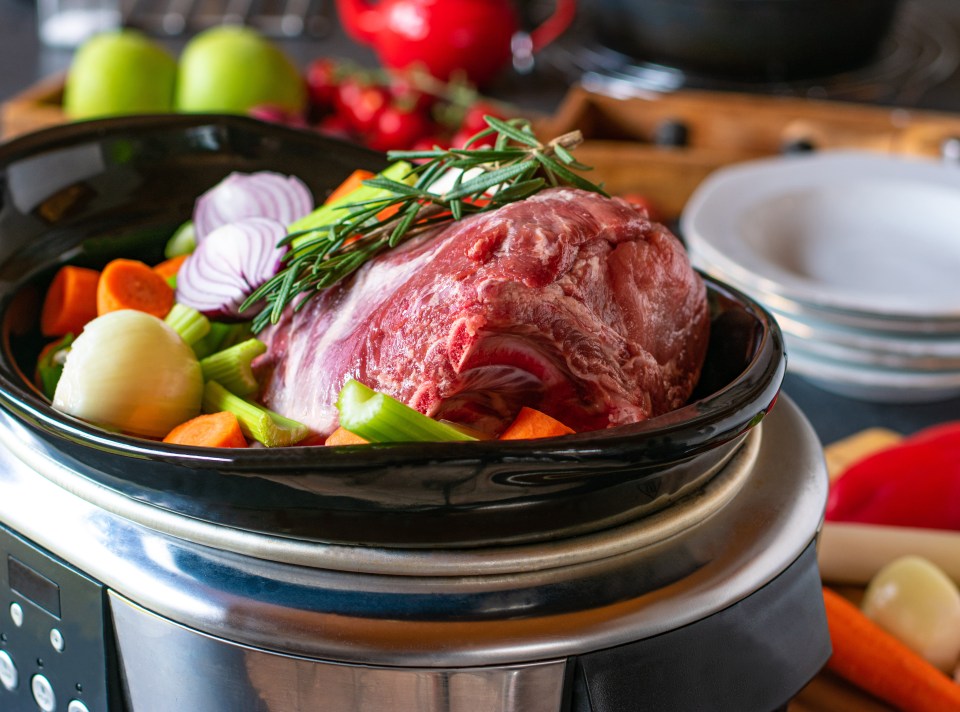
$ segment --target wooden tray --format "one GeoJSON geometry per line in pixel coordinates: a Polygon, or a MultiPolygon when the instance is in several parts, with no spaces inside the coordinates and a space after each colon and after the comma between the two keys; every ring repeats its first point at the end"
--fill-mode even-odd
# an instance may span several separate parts
{"type": "Polygon", "coordinates": [[[858,149],[911,155],[940,156],[945,141],[960,136],[960,115],[857,104],[720,92],[685,91],[642,98],[619,99],[592,93],[577,86],[571,90],[554,116],[542,126],[547,135],[553,136],[579,128],[587,139],[577,151],[578,160],[595,168],[588,176],[593,182],[603,182],[611,194],[642,193],[652,200],[663,219],[676,219],[693,190],[707,175],[723,165],[781,153],[788,147],[803,144],[815,149],[858,149]],[[658,145],[657,137],[670,122],[682,124],[688,139],[683,146],[658,145]]]}
{"type": "Polygon", "coordinates": [[[0,139],[5,140],[24,133],[67,122],[67,118],[62,110],[62,103],[64,80],[64,74],[49,77],[39,82],[0,106],[0,139]]]}
{"type": "MultiPolygon", "coordinates": [[[[594,167],[588,178],[603,183],[612,194],[639,193],[649,197],[662,220],[677,218],[691,193],[707,175],[724,165],[781,153],[787,146],[805,143],[816,149],[850,148],[913,155],[939,156],[947,139],[960,138],[960,115],[855,104],[721,92],[685,91],[642,98],[617,99],[573,87],[554,115],[537,121],[538,135],[550,137],[579,128],[587,139],[577,152],[579,160],[594,167]],[[684,146],[660,146],[655,139],[669,121],[681,123],[688,134],[684,146]]],[[[0,138],[6,138],[67,121],[61,109],[63,75],[43,80],[0,106],[0,138]]]]}

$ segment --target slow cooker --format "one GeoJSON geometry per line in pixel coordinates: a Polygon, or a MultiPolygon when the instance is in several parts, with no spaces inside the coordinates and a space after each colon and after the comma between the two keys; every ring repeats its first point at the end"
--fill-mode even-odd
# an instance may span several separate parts
{"type": "Polygon", "coordinates": [[[636,425],[539,441],[218,450],[172,446],[105,431],[55,412],[30,382],[40,344],[35,312],[43,283],[62,262],[97,266],[118,255],[157,260],[164,241],[189,214],[194,197],[232,171],[275,170],[298,175],[321,197],[353,168],[382,166],[383,157],[349,145],[239,117],[177,116],[105,120],[49,129],[0,147],[0,303],[3,339],[0,359],[0,710],[167,712],[408,711],[427,712],[603,712],[615,710],[781,710],[830,656],[814,549],[828,484],[818,441],[806,419],[779,390],[786,358],[774,319],[748,297],[707,277],[712,316],[711,348],[698,390],[684,408],[636,425]]]}

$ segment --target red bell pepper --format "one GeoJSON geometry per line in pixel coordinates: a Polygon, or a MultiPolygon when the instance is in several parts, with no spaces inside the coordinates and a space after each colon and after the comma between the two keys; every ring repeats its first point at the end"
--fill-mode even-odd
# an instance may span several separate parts
{"type": "Polygon", "coordinates": [[[862,459],[849,467],[832,483],[826,510],[826,520],[939,529],[960,530],[960,420],[925,429],[889,448],[862,459]]]}

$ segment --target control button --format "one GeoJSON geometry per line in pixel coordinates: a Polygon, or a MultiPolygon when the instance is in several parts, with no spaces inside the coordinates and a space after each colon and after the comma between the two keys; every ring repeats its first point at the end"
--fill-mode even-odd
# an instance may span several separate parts
{"type": "Polygon", "coordinates": [[[52,646],[57,652],[63,652],[65,645],[64,639],[61,633],[56,627],[50,630],[49,638],[52,646]]]}
{"type": "Polygon", "coordinates": [[[44,712],[54,712],[56,705],[56,699],[54,691],[50,682],[43,674],[35,674],[31,680],[31,688],[34,699],[39,708],[44,712]]]}
{"type": "Polygon", "coordinates": [[[75,699],[70,701],[67,708],[67,712],[89,712],[89,708],[80,700],[75,699]]]}
{"type": "Polygon", "coordinates": [[[9,611],[12,622],[18,628],[22,626],[24,613],[22,607],[17,603],[15,602],[10,604],[9,611]]]}
{"type": "Polygon", "coordinates": [[[12,691],[18,686],[18,671],[16,666],[9,654],[4,651],[0,651],[0,683],[8,690],[12,691]]]}

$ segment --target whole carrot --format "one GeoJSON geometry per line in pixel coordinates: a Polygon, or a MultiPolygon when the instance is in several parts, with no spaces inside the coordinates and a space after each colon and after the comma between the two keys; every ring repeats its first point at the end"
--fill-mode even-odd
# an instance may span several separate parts
{"type": "Polygon", "coordinates": [[[906,712],[960,712],[960,686],[864,615],[855,605],[828,588],[823,588],[823,594],[833,651],[826,667],[862,689],[906,712]]]}

